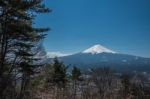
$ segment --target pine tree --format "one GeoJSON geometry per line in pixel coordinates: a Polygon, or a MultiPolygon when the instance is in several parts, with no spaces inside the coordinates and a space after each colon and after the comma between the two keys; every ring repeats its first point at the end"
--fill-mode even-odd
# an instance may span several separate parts
{"type": "Polygon", "coordinates": [[[81,77],[81,73],[80,69],[75,66],[74,65],[72,72],[72,80],[79,80],[80,75],[81,77]]]}
{"type": "Polygon", "coordinates": [[[76,89],[77,85],[77,80],[78,82],[80,75],[81,77],[81,73],[80,69],[75,66],[74,66],[72,71],[72,75],[73,85],[74,93],[73,91],[74,95],[73,94],[74,98],[75,99],[76,99],[77,87],[76,89]]]}
{"type": "Polygon", "coordinates": [[[129,76],[127,75],[123,75],[122,78],[121,82],[122,84],[122,94],[124,99],[127,99],[129,97],[130,93],[130,83],[129,76]]]}
{"type": "Polygon", "coordinates": [[[62,62],[58,62],[60,61],[56,58],[54,58],[54,62],[52,66],[53,66],[53,72],[52,77],[53,83],[59,87],[60,88],[64,88],[66,84],[67,80],[67,73],[66,75],[68,67],[66,67],[62,62]]]}
{"type": "MultiPolygon", "coordinates": [[[[34,54],[35,56],[34,50],[36,49],[36,45],[39,41],[45,37],[45,34],[42,33],[49,30],[46,28],[37,28],[33,26],[33,21],[35,17],[36,13],[46,13],[50,11],[49,9],[45,7],[42,3],[42,0],[0,0],[0,93],[1,99],[5,99],[8,93],[6,89],[10,89],[9,86],[15,82],[17,81],[15,80],[20,78],[22,79],[21,88],[21,94],[25,91],[29,83],[31,75],[32,77],[36,68],[39,65],[35,64],[36,59],[34,59],[34,54]]],[[[14,86],[15,88],[15,83],[14,86]]]]}

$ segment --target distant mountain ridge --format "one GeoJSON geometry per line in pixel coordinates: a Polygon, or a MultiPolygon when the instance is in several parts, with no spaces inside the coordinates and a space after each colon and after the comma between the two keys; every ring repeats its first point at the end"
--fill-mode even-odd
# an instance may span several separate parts
{"type": "MultiPolygon", "coordinates": [[[[88,70],[90,68],[107,67],[109,67],[117,71],[122,72],[130,72],[137,71],[150,72],[150,58],[147,58],[136,56],[124,54],[121,54],[104,47],[100,45],[95,45],[90,48],[82,52],[67,56],[61,57],[58,58],[67,65],[71,66],[70,67],[74,66],[74,65],[79,67],[83,70],[88,70]]],[[[49,62],[51,60],[50,58],[49,62]]]]}

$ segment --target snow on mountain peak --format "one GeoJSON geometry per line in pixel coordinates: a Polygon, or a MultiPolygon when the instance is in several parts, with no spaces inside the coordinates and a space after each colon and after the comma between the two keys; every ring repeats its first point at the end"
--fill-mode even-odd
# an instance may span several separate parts
{"type": "Polygon", "coordinates": [[[87,49],[82,52],[85,53],[97,54],[105,52],[106,53],[117,53],[113,51],[107,48],[106,48],[103,46],[99,44],[93,46],[92,47],[87,49]]]}

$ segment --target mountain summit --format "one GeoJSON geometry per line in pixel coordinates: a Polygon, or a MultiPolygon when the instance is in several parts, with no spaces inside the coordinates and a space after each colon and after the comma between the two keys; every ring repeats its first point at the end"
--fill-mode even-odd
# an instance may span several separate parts
{"type": "Polygon", "coordinates": [[[99,44],[96,45],[92,46],[92,47],[87,49],[82,52],[83,53],[89,53],[93,54],[106,53],[117,53],[99,44]]]}
{"type": "MultiPolygon", "coordinates": [[[[146,58],[137,56],[129,55],[125,54],[117,53],[103,46],[98,44],[99,45],[95,45],[90,48],[85,50],[85,51],[78,53],[62,57],[59,57],[60,61],[62,61],[65,65],[70,66],[71,69],[74,66],[78,66],[81,70],[86,71],[91,68],[108,67],[112,68],[112,69],[117,71],[120,72],[128,72],[139,71],[150,72],[150,58],[146,58]]],[[[48,61],[48,62],[52,62],[52,61],[51,57],[48,61]]]]}

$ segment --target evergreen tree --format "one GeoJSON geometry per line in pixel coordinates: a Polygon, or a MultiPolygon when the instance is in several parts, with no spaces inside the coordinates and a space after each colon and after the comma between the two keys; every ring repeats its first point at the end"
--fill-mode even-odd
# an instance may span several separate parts
{"type": "Polygon", "coordinates": [[[53,68],[52,79],[54,84],[61,88],[61,87],[65,87],[66,82],[67,80],[67,73],[66,75],[67,71],[68,66],[67,68],[62,62],[58,62],[60,61],[56,58],[54,58],[54,62],[52,66],[53,66],[53,68]]]}
{"type": "Polygon", "coordinates": [[[75,66],[74,65],[72,72],[72,76],[73,84],[73,88],[74,92],[72,93],[74,93],[73,98],[76,99],[77,87],[77,80],[79,80],[80,75],[81,77],[81,73],[80,69],[75,66]]]}
{"type": "Polygon", "coordinates": [[[81,73],[80,69],[75,66],[74,65],[72,72],[72,80],[79,80],[80,75],[81,77],[81,73]]]}
{"type": "Polygon", "coordinates": [[[33,51],[36,49],[36,45],[39,41],[45,37],[45,34],[42,33],[48,30],[47,28],[37,28],[33,26],[33,21],[35,17],[36,13],[46,13],[50,11],[49,9],[45,7],[42,3],[42,0],[0,0],[0,97],[1,99],[5,99],[7,95],[7,89],[11,89],[9,85],[16,87],[15,83],[13,82],[18,82],[15,80],[21,78],[22,83],[21,84],[21,88],[20,97],[28,87],[26,87],[29,83],[31,75],[32,76],[33,76],[35,69],[35,68],[39,65],[35,64],[36,59],[34,59],[34,55],[37,54],[33,51]]]}
{"type": "Polygon", "coordinates": [[[122,78],[121,82],[122,84],[122,94],[124,99],[127,99],[129,97],[130,93],[130,84],[131,86],[130,82],[129,77],[128,75],[123,75],[122,78]]]}

